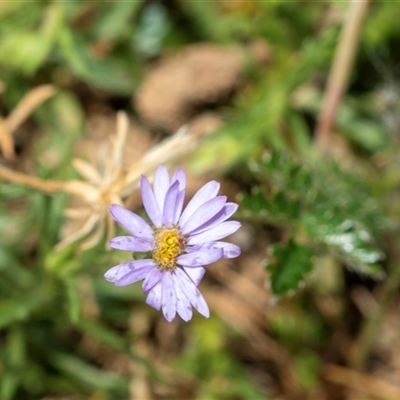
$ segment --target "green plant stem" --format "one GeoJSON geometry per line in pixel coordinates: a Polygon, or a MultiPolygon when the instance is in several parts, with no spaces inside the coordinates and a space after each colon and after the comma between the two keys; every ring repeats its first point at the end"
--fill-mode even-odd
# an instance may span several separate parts
{"type": "Polygon", "coordinates": [[[325,152],[329,147],[330,138],[333,126],[341,100],[347,88],[356,53],[363,21],[366,14],[368,5],[370,0],[352,0],[350,4],[347,17],[344,23],[334,59],[332,68],[329,75],[327,87],[315,134],[317,147],[321,152],[325,152]]]}

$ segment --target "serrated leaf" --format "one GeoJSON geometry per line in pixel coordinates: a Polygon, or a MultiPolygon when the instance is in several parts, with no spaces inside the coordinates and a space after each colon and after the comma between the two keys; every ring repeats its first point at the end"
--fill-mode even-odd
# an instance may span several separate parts
{"type": "Polygon", "coordinates": [[[382,268],[376,263],[383,258],[383,253],[374,246],[373,239],[368,231],[360,224],[354,221],[347,220],[337,226],[334,232],[328,233],[323,236],[323,239],[326,244],[340,253],[354,269],[361,273],[377,277],[377,278],[382,277],[382,268]]]}
{"type": "Polygon", "coordinates": [[[349,267],[361,273],[380,278],[382,272],[378,262],[384,257],[377,245],[374,235],[384,224],[383,216],[373,196],[366,177],[353,174],[343,170],[332,161],[321,161],[315,160],[312,164],[275,153],[263,159],[259,166],[252,168],[258,177],[260,187],[267,186],[269,191],[256,190],[252,195],[246,197],[243,206],[246,210],[250,208],[250,215],[256,215],[251,211],[262,209],[267,214],[269,222],[288,228],[292,234],[292,239],[300,234],[305,237],[307,241],[334,253],[349,267]]]}
{"type": "Polygon", "coordinates": [[[271,248],[271,256],[266,265],[267,270],[270,271],[271,288],[274,295],[280,295],[289,291],[297,288],[300,283],[304,280],[306,276],[312,269],[313,265],[312,261],[313,251],[308,247],[296,244],[292,239],[286,244],[280,244],[276,245],[271,248]]]}
{"type": "Polygon", "coordinates": [[[265,196],[257,186],[253,191],[251,195],[245,195],[241,200],[241,205],[250,215],[255,216],[260,216],[260,214],[265,214],[268,205],[265,196]]]}

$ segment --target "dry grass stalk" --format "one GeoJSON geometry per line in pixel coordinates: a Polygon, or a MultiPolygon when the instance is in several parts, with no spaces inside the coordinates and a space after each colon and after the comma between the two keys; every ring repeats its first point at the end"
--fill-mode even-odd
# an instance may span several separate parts
{"type": "MultiPolygon", "coordinates": [[[[28,92],[21,100],[7,118],[0,117],[0,149],[6,160],[12,161],[15,157],[13,134],[15,131],[38,106],[57,92],[52,85],[42,85],[28,92]]],[[[3,88],[0,81],[0,94],[3,88]]]]}
{"type": "Polygon", "coordinates": [[[123,151],[125,144],[129,125],[127,115],[120,111],[117,115],[117,127],[116,134],[112,136],[102,155],[103,164],[98,171],[92,164],[80,159],[73,159],[73,165],[83,179],[64,182],[45,180],[13,171],[0,165],[0,178],[15,183],[30,187],[51,194],[62,192],[78,196],[86,203],[83,207],[66,210],[66,217],[83,219],[82,227],[66,237],[55,247],[57,251],[81,239],[86,238],[80,246],[81,250],[92,247],[98,243],[106,232],[109,239],[115,235],[115,225],[108,211],[110,205],[114,203],[123,205],[123,200],[137,188],[141,174],[151,175],[160,164],[170,164],[182,158],[197,147],[203,133],[195,133],[183,127],[175,134],[154,147],[126,171],[123,168],[123,151]]]}
{"type": "Polygon", "coordinates": [[[332,130],[336,117],[339,106],[347,88],[356,54],[363,22],[367,12],[370,0],[359,1],[353,0],[349,4],[348,15],[343,25],[342,32],[337,48],[331,71],[329,75],[327,87],[321,111],[318,120],[318,124],[316,130],[316,144],[318,149],[323,153],[330,150],[332,130]]]}
{"type": "Polygon", "coordinates": [[[396,386],[390,383],[374,377],[343,367],[335,365],[327,365],[324,369],[324,376],[328,381],[343,385],[353,389],[366,395],[372,396],[378,399],[392,400],[396,400],[400,399],[400,386],[396,386]]]}

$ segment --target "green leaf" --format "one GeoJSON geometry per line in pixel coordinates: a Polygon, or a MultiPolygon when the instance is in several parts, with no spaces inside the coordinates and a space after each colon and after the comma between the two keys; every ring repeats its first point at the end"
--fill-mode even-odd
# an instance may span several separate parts
{"type": "Polygon", "coordinates": [[[312,270],[313,265],[312,260],[313,252],[310,248],[296,244],[292,239],[286,244],[279,244],[272,247],[269,261],[267,261],[266,268],[271,272],[271,288],[274,295],[279,295],[297,288],[300,283],[304,280],[306,275],[312,270]]]}
{"type": "Polygon", "coordinates": [[[46,271],[57,274],[61,276],[67,277],[76,271],[81,268],[81,259],[78,257],[76,257],[76,250],[78,246],[78,242],[75,242],[62,249],[57,251],[53,250],[48,252],[45,257],[43,264],[46,271]]]}
{"type": "Polygon", "coordinates": [[[112,331],[100,324],[94,321],[92,321],[85,319],[87,320],[81,320],[76,324],[78,328],[90,336],[94,338],[100,342],[105,344],[119,351],[123,351],[128,352],[128,343],[120,336],[116,333],[112,331]]]}
{"type": "Polygon", "coordinates": [[[2,377],[1,376],[0,394],[0,398],[3,400],[9,400],[13,399],[16,392],[17,392],[20,381],[20,376],[16,373],[11,372],[7,371],[9,372],[4,373],[2,377]]]}
{"type": "Polygon", "coordinates": [[[373,239],[368,231],[360,224],[354,221],[346,220],[344,222],[335,227],[335,230],[322,236],[325,243],[331,248],[336,250],[347,262],[350,266],[360,273],[374,276],[377,278],[381,278],[383,274],[381,267],[376,263],[384,257],[382,252],[374,246],[373,239]]]}
{"type": "Polygon", "coordinates": [[[43,5],[38,2],[30,2],[29,7],[29,12],[27,12],[26,3],[20,2],[12,2],[8,1],[1,4],[0,21],[0,30],[2,35],[6,35],[20,30],[33,29],[39,22],[43,15],[43,5]]]}
{"type": "Polygon", "coordinates": [[[20,287],[22,288],[31,286],[35,280],[34,272],[33,273],[23,265],[14,252],[8,247],[0,245],[0,272],[3,277],[7,277],[13,285],[15,287],[13,288],[20,287]]]}
{"type": "Polygon", "coordinates": [[[16,68],[29,75],[33,74],[41,64],[46,56],[49,49],[47,41],[43,36],[35,32],[23,31],[18,31],[3,38],[0,45],[0,63],[16,68]]]}
{"type": "Polygon", "coordinates": [[[16,68],[29,75],[34,74],[42,64],[50,51],[56,37],[58,29],[60,28],[62,19],[62,10],[61,6],[57,4],[53,4],[45,9],[43,24],[40,30],[35,31],[31,30],[22,29],[11,31],[5,35],[0,43],[0,63],[16,68]]]}
{"type": "Polygon", "coordinates": [[[127,1],[115,2],[112,7],[105,5],[102,15],[93,24],[93,31],[94,35],[102,40],[111,41],[115,41],[125,36],[132,34],[132,16],[141,8],[144,1],[142,0],[138,0],[134,1],[127,1]]]}
{"type": "Polygon", "coordinates": [[[5,348],[6,356],[5,360],[2,360],[4,364],[3,367],[5,371],[0,380],[0,399],[12,399],[17,391],[21,380],[21,372],[26,362],[25,346],[26,346],[25,340],[26,340],[22,326],[15,324],[9,330],[7,338],[7,344],[5,348]]]}
{"type": "Polygon", "coordinates": [[[125,387],[125,380],[115,373],[103,371],[76,357],[72,355],[59,352],[54,352],[50,357],[52,362],[56,368],[80,382],[91,389],[102,390],[120,389],[125,387]]]}
{"type": "Polygon", "coordinates": [[[44,306],[44,305],[48,300],[48,294],[42,291],[43,290],[39,290],[27,294],[20,298],[15,300],[4,301],[0,302],[0,329],[14,322],[26,320],[30,315],[34,311],[44,306]]]}
{"type": "Polygon", "coordinates": [[[64,28],[59,37],[59,42],[61,55],[76,76],[91,85],[103,90],[121,94],[131,94],[134,88],[134,82],[132,77],[128,70],[114,60],[110,59],[97,59],[90,55],[81,38],[68,28],[64,28]]]}
{"type": "Polygon", "coordinates": [[[135,46],[142,55],[149,57],[155,56],[160,53],[163,47],[164,40],[170,28],[170,20],[169,22],[167,11],[164,6],[158,3],[149,3],[144,9],[138,22],[133,40],[135,46]]]}
{"type": "Polygon", "coordinates": [[[316,390],[318,387],[318,380],[319,372],[321,369],[321,361],[317,354],[311,353],[313,352],[303,350],[295,357],[294,362],[294,372],[297,379],[303,388],[308,391],[316,390]]]}
{"type": "Polygon", "coordinates": [[[252,191],[251,195],[244,195],[241,200],[241,204],[244,208],[244,212],[252,216],[259,217],[266,216],[267,211],[268,207],[268,202],[264,194],[259,187],[254,187],[252,191]]]}
{"type": "Polygon", "coordinates": [[[68,307],[69,317],[72,323],[76,323],[80,320],[82,312],[81,300],[79,294],[78,288],[75,279],[65,279],[65,284],[68,303],[68,307]]]}
{"type": "Polygon", "coordinates": [[[382,124],[369,119],[354,118],[345,126],[343,126],[343,130],[346,136],[350,139],[356,143],[361,147],[373,153],[385,150],[389,144],[389,138],[382,124]]]}

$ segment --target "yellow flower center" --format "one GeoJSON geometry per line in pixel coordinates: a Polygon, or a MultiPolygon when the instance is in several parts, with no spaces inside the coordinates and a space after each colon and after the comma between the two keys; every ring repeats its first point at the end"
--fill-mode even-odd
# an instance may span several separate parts
{"type": "Polygon", "coordinates": [[[177,228],[161,228],[155,232],[154,237],[154,244],[153,259],[159,268],[163,270],[171,270],[175,269],[176,265],[176,259],[184,250],[186,241],[184,237],[177,228]]]}

